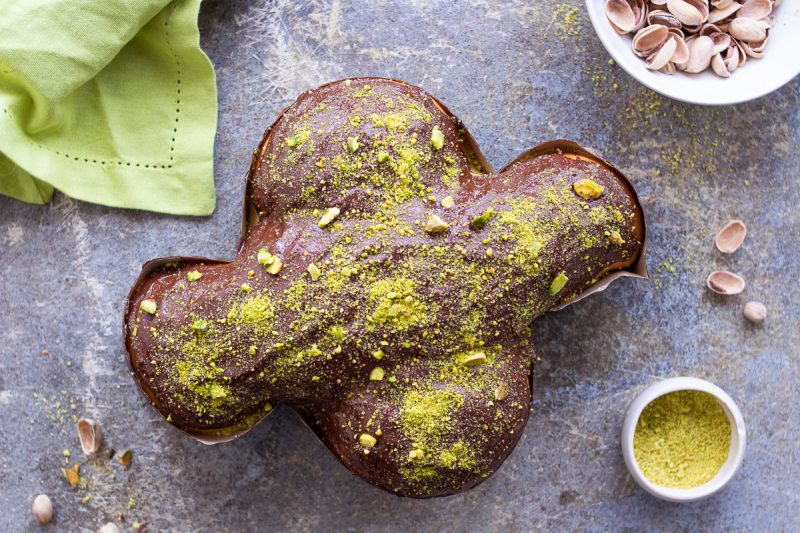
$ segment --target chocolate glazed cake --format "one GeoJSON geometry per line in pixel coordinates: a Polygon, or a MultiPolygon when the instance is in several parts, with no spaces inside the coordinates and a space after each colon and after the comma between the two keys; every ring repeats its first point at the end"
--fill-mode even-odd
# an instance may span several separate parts
{"type": "Polygon", "coordinates": [[[366,481],[394,494],[416,497],[442,496],[472,488],[498,469],[522,434],[531,406],[531,372],[535,357],[529,325],[541,313],[602,287],[620,275],[643,275],[644,219],[635,191],[618,170],[570,141],[551,142],[524,153],[500,172],[494,172],[463,125],[437,100],[420,88],[389,79],[362,78],[335,82],[303,94],[267,132],[252,161],[245,201],[245,224],[238,255],[233,261],[174,257],[148,262],[130,293],[124,320],[124,335],[133,374],[154,407],[175,426],[206,443],[232,439],[255,425],[280,403],[292,407],[345,466],[366,481]]]}

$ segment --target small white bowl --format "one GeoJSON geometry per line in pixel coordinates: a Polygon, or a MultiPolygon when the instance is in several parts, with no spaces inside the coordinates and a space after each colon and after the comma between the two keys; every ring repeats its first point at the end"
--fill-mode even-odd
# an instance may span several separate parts
{"type": "Polygon", "coordinates": [[[632,477],[644,490],[661,499],[673,502],[690,502],[708,497],[722,489],[734,475],[740,466],[743,458],[746,441],[746,433],[744,421],[741,412],[730,396],[717,386],[707,381],[692,377],[676,377],[660,381],[648,387],[638,395],[629,408],[623,424],[621,443],[623,456],[627,467],[632,477]],[[673,392],[683,390],[695,390],[707,393],[716,398],[723,409],[730,423],[731,429],[730,451],[727,459],[715,476],[707,482],[697,487],[686,489],[665,487],[652,483],[644,476],[635,459],[634,450],[634,432],[640,416],[645,407],[658,397],[673,392]]]}
{"type": "Polygon", "coordinates": [[[690,103],[705,105],[723,105],[739,103],[763,96],[780,88],[800,73],[800,0],[783,0],[774,14],[774,25],[771,30],[764,57],[760,59],[748,58],[744,67],[738,69],[728,78],[717,77],[710,69],[697,75],[680,72],[670,75],[646,69],[644,60],[635,55],[631,48],[632,34],[620,35],[613,29],[604,12],[605,0],[586,0],[589,16],[597,34],[609,53],[620,66],[643,85],[668,97],[690,103]]]}

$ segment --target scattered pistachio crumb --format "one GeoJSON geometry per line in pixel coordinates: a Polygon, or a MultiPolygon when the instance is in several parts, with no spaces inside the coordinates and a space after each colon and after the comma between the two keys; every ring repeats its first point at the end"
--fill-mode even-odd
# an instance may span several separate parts
{"type": "Polygon", "coordinates": [[[267,265],[272,258],[272,254],[265,248],[261,248],[257,254],[257,260],[258,264],[263,265],[267,265]]]}
{"type": "Polygon", "coordinates": [[[441,150],[444,145],[444,135],[442,131],[436,126],[432,129],[431,138],[431,145],[437,150],[441,150]]]}
{"type": "Polygon", "coordinates": [[[425,227],[425,231],[432,234],[441,233],[447,231],[449,227],[449,225],[437,215],[433,214],[429,214],[425,227]]]}
{"type": "Polygon", "coordinates": [[[484,213],[478,216],[474,217],[471,222],[472,226],[479,229],[484,227],[487,223],[491,217],[493,213],[491,209],[487,209],[484,213]]]}
{"type": "Polygon", "coordinates": [[[584,199],[591,200],[599,198],[604,192],[603,186],[590,179],[579,179],[574,182],[573,187],[574,190],[577,195],[584,199]]]}
{"type": "Polygon", "coordinates": [[[410,461],[414,461],[423,459],[425,454],[423,450],[416,448],[409,451],[408,457],[410,461]]]}
{"type": "Polygon", "coordinates": [[[191,282],[196,281],[203,277],[202,273],[196,270],[194,270],[187,273],[187,280],[191,282]]]}
{"type": "Polygon", "coordinates": [[[325,210],[322,215],[318,222],[318,226],[321,228],[328,226],[333,220],[337,218],[340,213],[340,209],[337,207],[330,207],[325,210]]]}
{"type": "Polygon", "coordinates": [[[267,265],[266,270],[270,274],[276,276],[278,275],[282,268],[283,263],[282,263],[281,259],[276,256],[273,256],[273,260],[271,264],[267,265]]]}
{"type": "Polygon", "coordinates": [[[151,315],[155,315],[157,311],[157,305],[155,300],[150,299],[146,299],[140,302],[140,309],[145,312],[151,315]]]}
{"type": "Polygon", "coordinates": [[[307,270],[311,277],[313,281],[317,281],[320,277],[321,273],[320,269],[313,263],[311,263],[307,268],[307,270]]]}
{"type": "Polygon", "coordinates": [[[549,288],[549,294],[554,295],[561,291],[569,280],[565,273],[566,272],[561,272],[554,279],[551,284],[549,288]]]}
{"type": "Polygon", "coordinates": [[[476,351],[478,352],[473,352],[464,357],[463,362],[464,366],[475,366],[484,364],[487,362],[487,358],[485,352],[481,351],[476,351]]]}
{"type": "Polygon", "coordinates": [[[377,439],[373,436],[367,433],[362,433],[359,437],[359,442],[362,446],[366,448],[370,448],[374,447],[377,443],[377,439]]]}

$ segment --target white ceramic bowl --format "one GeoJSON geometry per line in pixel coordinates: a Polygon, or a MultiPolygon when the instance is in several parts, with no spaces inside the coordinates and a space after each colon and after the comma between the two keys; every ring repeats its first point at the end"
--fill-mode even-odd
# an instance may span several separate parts
{"type": "Polygon", "coordinates": [[[717,386],[707,381],[692,377],[676,377],[660,381],[648,387],[638,395],[629,408],[623,424],[621,444],[623,456],[627,467],[632,477],[644,490],[661,499],[673,502],[690,502],[705,498],[719,491],[730,481],[740,466],[743,458],[746,441],[746,433],[744,421],[741,412],[730,396],[717,386]],[[636,462],[634,454],[634,433],[639,417],[646,406],[661,395],[682,390],[695,390],[707,393],[715,397],[723,409],[730,423],[731,429],[730,451],[727,459],[715,476],[704,484],[690,489],[670,488],[657,485],[647,480],[636,462]]]}
{"type": "Polygon", "coordinates": [[[774,13],[774,25],[771,30],[764,57],[760,59],[748,58],[744,67],[738,69],[728,78],[720,78],[710,70],[697,74],[688,74],[681,72],[669,75],[647,69],[643,60],[634,54],[631,48],[632,34],[620,35],[614,30],[605,15],[604,8],[605,0],[586,0],[589,16],[597,34],[609,53],[620,66],[643,85],[668,97],[690,103],[705,105],[726,105],[752,100],[776,90],[800,74],[800,0],[783,0],[774,13]]]}

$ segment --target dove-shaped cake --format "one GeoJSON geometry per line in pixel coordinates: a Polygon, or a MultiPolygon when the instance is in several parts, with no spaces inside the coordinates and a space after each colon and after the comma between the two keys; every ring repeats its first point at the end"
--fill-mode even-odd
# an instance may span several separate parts
{"type": "MultiPolygon", "coordinates": [[[[620,275],[635,275],[643,270],[645,226],[642,209],[629,181],[608,163],[573,143],[558,140],[525,152],[499,172],[493,170],[462,123],[446,107],[422,89],[393,79],[361,78],[334,82],[302,94],[266,133],[254,156],[246,187],[243,231],[237,256],[231,261],[174,257],[148,262],[130,292],[124,319],[124,335],[132,373],[154,407],[174,426],[208,443],[227,440],[246,432],[282,403],[294,409],[341,462],[363,480],[398,495],[420,497],[447,495],[473,487],[497,470],[520,438],[531,408],[534,353],[530,324],[538,315],[602,287],[620,275]]],[[[588,335],[603,322],[599,319],[574,335],[588,335]]]]}

